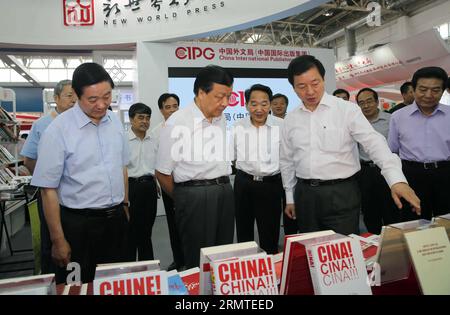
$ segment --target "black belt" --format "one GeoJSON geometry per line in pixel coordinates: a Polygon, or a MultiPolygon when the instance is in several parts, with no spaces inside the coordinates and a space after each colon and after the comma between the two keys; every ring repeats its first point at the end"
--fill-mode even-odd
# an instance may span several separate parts
{"type": "Polygon", "coordinates": [[[271,182],[279,180],[281,180],[281,176],[280,173],[274,175],[268,176],[257,176],[249,174],[241,170],[237,170],[236,176],[237,175],[239,175],[244,177],[253,181],[260,182],[271,182]]]}
{"type": "Polygon", "coordinates": [[[298,178],[297,176],[297,181],[300,183],[315,187],[315,186],[330,185],[339,183],[353,179],[356,176],[354,175],[350,176],[350,177],[342,179],[323,180],[317,179],[306,179],[298,178]]]}
{"type": "Polygon", "coordinates": [[[108,208],[96,209],[86,208],[88,209],[77,209],[66,207],[62,205],[60,205],[60,209],[64,211],[68,211],[72,213],[90,217],[108,217],[106,218],[116,217],[122,214],[123,212],[123,204],[121,203],[114,206],[108,208]]]}
{"type": "Polygon", "coordinates": [[[366,166],[371,167],[373,168],[378,166],[372,161],[368,161],[360,160],[361,166],[366,166]]]}
{"type": "Polygon", "coordinates": [[[402,164],[406,166],[419,169],[423,169],[427,170],[434,169],[449,167],[450,167],[450,161],[440,161],[425,163],[406,160],[402,160],[402,164]]]}
{"type": "Polygon", "coordinates": [[[215,185],[226,184],[230,183],[230,180],[228,176],[224,176],[213,179],[201,180],[193,180],[184,182],[176,183],[175,184],[175,185],[180,186],[202,186],[215,185]]]}
{"type": "Polygon", "coordinates": [[[154,181],[154,176],[150,175],[145,175],[137,178],[131,177],[128,178],[129,182],[149,182],[154,181]]]}

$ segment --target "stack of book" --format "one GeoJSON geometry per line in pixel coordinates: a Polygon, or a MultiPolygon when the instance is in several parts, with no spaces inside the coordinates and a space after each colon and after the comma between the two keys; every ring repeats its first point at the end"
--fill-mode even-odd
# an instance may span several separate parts
{"type": "Polygon", "coordinates": [[[124,263],[119,263],[100,265],[96,268],[95,278],[93,284],[93,295],[169,295],[167,271],[160,271],[159,259],[153,261],[148,261],[124,263]]]}
{"type": "Polygon", "coordinates": [[[0,145],[0,164],[10,164],[15,162],[16,160],[12,154],[3,146],[0,145]]]}
{"type": "Polygon", "coordinates": [[[284,251],[281,275],[280,288],[280,294],[289,295],[313,295],[313,290],[311,277],[309,270],[305,248],[300,243],[301,240],[321,236],[331,235],[335,232],[331,230],[326,230],[324,231],[289,235],[285,236],[284,245],[284,251]]]}

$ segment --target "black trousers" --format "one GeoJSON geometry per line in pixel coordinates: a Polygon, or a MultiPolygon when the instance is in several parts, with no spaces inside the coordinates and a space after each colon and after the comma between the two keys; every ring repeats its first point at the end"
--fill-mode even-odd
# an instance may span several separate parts
{"type": "Polygon", "coordinates": [[[255,219],[257,225],[260,247],[269,254],[274,254],[278,252],[278,244],[280,229],[280,219],[282,203],[282,197],[284,192],[281,181],[281,177],[274,181],[254,181],[246,176],[241,171],[237,171],[234,184],[235,205],[236,213],[236,225],[238,242],[254,241],[254,227],[255,219]]]}
{"type": "Polygon", "coordinates": [[[433,169],[428,169],[413,167],[404,163],[403,164],[403,171],[411,187],[415,192],[421,201],[421,215],[419,216],[412,212],[410,206],[403,201],[404,209],[400,211],[401,215],[401,221],[407,221],[419,219],[421,218],[430,220],[434,216],[442,215],[450,212],[450,168],[449,166],[433,169]]]}
{"type": "Polygon", "coordinates": [[[384,178],[381,174],[381,170],[376,165],[361,164],[361,170],[358,176],[358,180],[361,193],[361,204],[364,222],[369,233],[380,234],[382,226],[399,222],[399,212],[391,196],[391,191],[384,178]]]}
{"type": "Polygon", "coordinates": [[[169,232],[170,241],[173,255],[173,258],[177,268],[184,266],[184,259],[181,241],[176,225],[174,205],[173,199],[162,190],[162,197],[166,214],[166,216],[169,232]]]}
{"type": "MultiPolygon", "coordinates": [[[[81,268],[81,281],[84,283],[93,282],[95,275],[96,264],[123,262],[127,260],[127,241],[128,221],[121,205],[114,216],[107,217],[99,216],[91,216],[79,213],[74,210],[69,210],[61,205],[61,222],[65,237],[71,248],[71,262],[77,262],[81,268]]],[[[56,275],[56,283],[64,283],[68,273],[65,268],[58,268],[56,275]]]]}
{"type": "Polygon", "coordinates": [[[45,217],[43,203],[41,194],[38,191],[37,196],[37,203],[38,211],[40,222],[40,236],[41,240],[40,247],[41,253],[40,257],[41,263],[41,273],[46,274],[55,273],[57,267],[54,263],[52,257],[51,248],[52,250],[52,244],[48,227],[45,217]]]}
{"type": "Polygon", "coordinates": [[[285,214],[284,210],[286,206],[286,198],[284,190],[283,192],[282,205],[283,221],[283,225],[284,235],[289,235],[298,233],[298,225],[296,220],[290,218],[285,214]]]}
{"type": "Polygon", "coordinates": [[[157,192],[156,183],[154,179],[143,181],[136,181],[129,179],[129,196],[130,204],[129,241],[130,261],[136,261],[136,253],[137,251],[139,261],[148,260],[153,260],[154,256],[151,238],[152,234],[152,229],[155,221],[157,210],[157,192]]]}
{"type": "Polygon", "coordinates": [[[226,184],[202,186],[185,186],[175,185],[174,192],[174,199],[176,223],[181,240],[185,262],[185,265],[187,269],[199,266],[200,249],[206,247],[229,244],[233,243],[234,233],[234,202],[233,193],[230,183],[226,184]]]}
{"type": "Polygon", "coordinates": [[[347,235],[352,233],[359,234],[359,216],[361,205],[360,192],[356,178],[354,176],[346,180],[335,184],[314,186],[304,183],[298,179],[295,189],[294,196],[296,216],[300,233],[319,231],[329,229],[333,230],[337,233],[347,235]]]}

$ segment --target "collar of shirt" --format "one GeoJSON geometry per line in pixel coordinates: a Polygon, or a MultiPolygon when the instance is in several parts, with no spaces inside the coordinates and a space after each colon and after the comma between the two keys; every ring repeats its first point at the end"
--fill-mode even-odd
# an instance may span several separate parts
{"type": "MultiPolygon", "coordinates": [[[[330,108],[331,106],[335,106],[340,99],[336,97],[334,97],[324,92],[324,93],[318,106],[316,107],[323,105],[327,108],[330,108]]],[[[307,109],[303,103],[302,101],[302,103],[299,107],[299,110],[310,112],[312,112],[308,109],[307,109]]]]}
{"type": "MultiPolygon", "coordinates": [[[[195,124],[199,124],[203,122],[208,122],[209,124],[209,121],[205,116],[198,106],[194,101],[193,103],[192,110],[194,121],[195,124]]],[[[218,122],[222,119],[222,115],[218,117],[213,117],[211,124],[214,124],[218,122]]]]}
{"type": "MultiPolygon", "coordinates": [[[[79,129],[80,129],[89,124],[90,123],[94,124],[93,123],[91,119],[83,112],[78,103],[76,103],[73,108],[73,110],[76,122],[79,129]]],[[[107,110],[105,115],[100,121],[100,123],[103,123],[107,121],[110,121],[111,119],[109,116],[111,112],[107,110]]]]}
{"type": "Polygon", "coordinates": [[[379,108],[379,112],[377,118],[370,123],[374,123],[381,120],[388,120],[390,114],[389,114],[385,112],[380,109],[379,108]]]}
{"type": "MultiPolygon", "coordinates": [[[[264,125],[265,126],[272,127],[276,125],[274,121],[275,119],[272,115],[268,115],[268,116],[264,125]]],[[[243,122],[245,126],[246,127],[250,127],[250,126],[254,127],[254,126],[251,121],[251,117],[250,115],[247,117],[243,118],[243,122]]]]}
{"type": "MultiPolygon", "coordinates": [[[[422,114],[422,113],[418,106],[416,102],[414,100],[414,103],[409,106],[410,110],[410,116],[412,116],[414,114],[418,113],[422,114]]],[[[439,103],[438,105],[431,115],[423,115],[428,117],[433,116],[437,114],[437,112],[439,112],[443,114],[445,114],[445,112],[442,108],[442,104],[439,103]]]]}
{"type": "MultiPolygon", "coordinates": [[[[141,139],[137,137],[137,136],[132,130],[131,125],[128,130],[128,139],[130,140],[139,139],[141,139]]],[[[150,132],[147,130],[146,134],[143,140],[146,140],[150,138],[150,132]]]]}

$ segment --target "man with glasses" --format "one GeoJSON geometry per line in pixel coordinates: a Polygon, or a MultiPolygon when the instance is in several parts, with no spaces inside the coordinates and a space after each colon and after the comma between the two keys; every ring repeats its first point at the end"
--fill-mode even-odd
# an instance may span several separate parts
{"type": "MultiPolygon", "coordinates": [[[[72,88],[72,80],[62,80],[57,83],[54,89],[54,100],[57,106],[47,114],[34,122],[30,132],[20,153],[24,158],[24,164],[30,172],[32,174],[33,174],[38,155],[38,146],[41,136],[56,116],[73,107],[77,99],[76,95],[72,88]]],[[[43,213],[42,201],[40,193],[37,193],[38,211],[40,219],[41,251],[41,270],[43,274],[54,272],[54,269],[51,256],[51,243],[48,228],[43,213]]]]}
{"type": "MultiPolygon", "coordinates": [[[[361,192],[361,206],[363,214],[364,222],[368,231],[374,234],[380,234],[382,226],[394,223],[398,220],[398,211],[392,201],[389,187],[381,174],[381,169],[370,159],[368,155],[360,145],[359,150],[361,170],[358,178],[361,192]]],[[[364,115],[376,131],[383,135],[386,139],[388,137],[390,116],[391,115],[379,109],[379,102],[377,92],[369,88],[364,88],[359,91],[356,97],[357,104],[359,105],[364,115]]]]}

